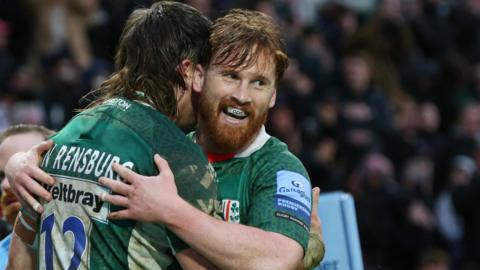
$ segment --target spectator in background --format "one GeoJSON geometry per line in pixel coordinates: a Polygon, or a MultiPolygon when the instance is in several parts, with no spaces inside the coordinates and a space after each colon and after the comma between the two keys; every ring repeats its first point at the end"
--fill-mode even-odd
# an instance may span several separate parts
{"type": "Polygon", "coordinates": [[[394,129],[390,135],[385,138],[387,142],[385,145],[385,153],[390,157],[397,168],[403,168],[408,159],[412,158],[419,153],[420,138],[418,136],[418,131],[421,119],[417,102],[410,98],[404,100],[396,106],[394,117],[394,129]]]}
{"type": "Polygon", "coordinates": [[[438,247],[443,243],[437,228],[437,222],[433,210],[433,191],[434,171],[435,167],[431,158],[427,156],[418,155],[409,159],[406,163],[400,175],[400,189],[396,195],[394,212],[396,226],[390,247],[390,262],[393,269],[413,269],[420,259],[419,255],[423,252],[431,247],[438,247]]]}
{"type": "Polygon", "coordinates": [[[439,131],[440,127],[441,119],[439,110],[437,105],[431,102],[427,102],[419,104],[420,116],[420,121],[418,130],[420,139],[421,141],[420,152],[433,158],[436,164],[441,156],[446,147],[445,140],[445,136],[439,131]]]}
{"type": "Polygon", "coordinates": [[[441,250],[435,249],[429,249],[425,251],[420,255],[420,257],[419,262],[416,268],[413,269],[422,270],[449,270],[450,260],[449,255],[445,252],[441,250]]]}
{"type": "Polygon", "coordinates": [[[346,184],[347,190],[353,194],[355,200],[357,212],[359,232],[361,236],[362,253],[364,254],[364,262],[366,266],[383,265],[390,265],[388,255],[384,250],[388,250],[388,245],[393,232],[394,216],[393,208],[395,195],[397,191],[397,186],[394,180],[395,174],[393,164],[384,155],[377,153],[373,153],[365,156],[362,161],[356,164],[356,167],[348,177],[346,184]]]}
{"type": "Polygon", "coordinates": [[[469,59],[474,58],[479,53],[480,45],[480,1],[476,0],[463,0],[453,8],[451,16],[451,21],[453,33],[453,40],[457,51],[469,59]]]}
{"type": "Polygon", "coordinates": [[[422,12],[414,14],[417,16],[409,18],[410,27],[421,50],[424,55],[429,58],[440,59],[452,49],[453,38],[452,40],[452,26],[448,20],[451,13],[450,7],[448,5],[447,1],[427,0],[425,1],[415,1],[421,11],[422,12]]]}
{"type": "Polygon", "coordinates": [[[458,187],[469,185],[476,172],[476,166],[474,161],[471,157],[460,155],[454,158],[448,178],[447,186],[442,190],[435,203],[435,211],[437,218],[440,231],[447,241],[453,264],[452,265],[452,269],[460,269],[458,265],[461,265],[463,251],[462,243],[464,239],[464,223],[458,212],[453,205],[452,196],[452,190],[458,187]]]}
{"type": "MultiPolygon", "coordinates": [[[[41,126],[31,125],[16,125],[8,128],[0,134],[0,170],[1,192],[0,203],[3,214],[2,218],[11,226],[13,225],[21,206],[14,195],[4,174],[5,165],[10,157],[15,153],[28,150],[33,146],[43,141],[54,132],[41,126]]],[[[0,269],[5,269],[8,261],[8,254],[10,245],[11,235],[10,233],[7,237],[0,241],[0,269]]]]}
{"type": "MultiPolygon", "coordinates": [[[[92,61],[91,46],[87,39],[86,33],[85,24],[82,20],[82,10],[81,1],[46,1],[42,4],[39,4],[38,24],[37,25],[39,31],[37,43],[39,52],[44,61],[48,61],[50,57],[63,54],[71,54],[74,62],[81,69],[85,69],[89,67],[92,61]]],[[[96,1],[82,1],[85,3],[91,3],[96,1]]]]}
{"type": "Polygon", "coordinates": [[[443,103],[452,109],[449,111],[444,111],[443,113],[448,120],[454,120],[454,116],[459,113],[464,106],[475,101],[473,97],[471,96],[469,86],[470,73],[471,68],[467,60],[462,55],[452,52],[442,58],[442,67],[440,71],[439,82],[442,84],[437,86],[439,91],[437,99],[439,103],[443,103]]]}
{"type": "Polygon", "coordinates": [[[321,186],[323,191],[341,190],[344,186],[344,180],[343,167],[339,159],[338,146],[338,142],[332,137],[325,136],[327,137],[319,138],[311,151],[306,153],[312,155],[308,157],[304,157],[305,160],[310,161],[306,165],[310,175],[313,186],[321,186]]]}
{"type": "Polygon", "coordinates": [[[349,53],[344,57],[342,65],[342,72],[344,80],[344,85],[340,92],[340,108],[341,134],[344,146],[350,148],[352,153],[349,162],[358,162],[363,155],[373,150],[381,150],[383,141],[381,140],[392,131],[393,110],[389,102],[381,90],[375,83],[373,66],[371,56],[366,52],[358,51],[349,53]]]}
{"type": "Polygon", "coordinates": [[[107,46],[111,33],[106,29],[108,16],[101,8],[99,0],[89,0],[85,1],[71,0],[53,1],[49,0],[38,4],[36,31],[37,49],[42,67],[45,71],[46,80],[41,98],[45,106],[45,116],[47,125],[59,129],[75,114],[71,108],[76,108],[81,97],[96,85],[90,80],[94,80],[97,74],[103,75],[96,81],[103,81],[110,72],[110,67],[104,63],[104,58],[110,54],[107,46]]]}
{"type": "Polygon", "coordinates": [[[359,21],[354,9],[341,1],[327,1],[327,3],[320,7],[317,19],[318,23],[324,31],[326,40],[333,52],[335,59],[341,59],[342,51],[351,37],[359,28],[359,21]]]}
{"type": "Polygon", "coordinates": [[[451,133],[449,135],[449,154],[451,157],[462,154],[464,155],[471,156],[473,155],[473,151],[475,147],[480,140],[480,103],[469,103],[462,107],[458,115],[457,120],[452,127],[451,133]]]}
{"type": "Polygon", "coordinates": [[[271,110],[269,117],[269,128],[276,137],[285,142],[288,146],[290,151],[296,155],[300,155],[302,151],[303,144],[302,143],[302,133],[295,120],[294,113],[290,106],[279,104],[271,110]]]}
{"type": "Polygon", "coordinates": [[[466,175],[457,175],[454,180],[456,185],[451,188],[451,198],[455,211],[463,222],[463,229],[462,252],[463,260],[458,264],[462,267],[458,269],[467,270],[480,269],[480,215],[478,210],[478,206],[480,203],[480,182],[478,166],[479,162],[479,147],[474,147],[475,167],[473,170],[469,161],[468,169],[464,164],[462,166],[466,168],[466,175]],[[472,170],[476,173],[471,177],[472,170]]]}

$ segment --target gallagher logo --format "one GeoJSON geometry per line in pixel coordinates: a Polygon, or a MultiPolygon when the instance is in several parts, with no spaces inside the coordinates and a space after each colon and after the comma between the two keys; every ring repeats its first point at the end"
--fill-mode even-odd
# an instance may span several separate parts
{"type": "Polygon", "coordinates": [[[294,180],[290,182],[292,183],[291,184],[295,187],[299,188],[303,188],[304,186],[300,181],[294,180]]]}

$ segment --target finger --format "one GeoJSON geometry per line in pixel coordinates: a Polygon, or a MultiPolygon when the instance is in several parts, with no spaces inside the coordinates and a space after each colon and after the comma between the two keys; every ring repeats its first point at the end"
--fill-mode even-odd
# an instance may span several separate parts
{"type": "Polygon", "coordinates": [[[39,144],[34,147],[36,153],[40,156],[41,156],[53,146],[53,142],[52,140],[48,140],[39,144]]]}
{"type": "Polygon", "coordinates": [[[49,185],[53,185],[55,184],[55,180],[52,176],[36,166],[29,166],[27,170],[29,171],[27,172],[30,177],[41,183],[43,183],[49,185]]]}
{"type": "Polygon", "coordinates": [[[321,234],[322,232],[322,224],[319,216],[318,213],[319,200],[320,188],[316,187],[315,186],[312,190],[313,202],[311,220],[312,218],[312,229],[317,231],[317,232],[321,234]]]}
{"type": "Polygon", "coordinates": [[[127,209],[123,209],[125,210],[114,211],[116,212],[111,212],[108,216],[108,218],[113,220],[122,219],[131,219],[130,211],[127,209]]]}
{"type": "Polygon", "coordinates": [[[130,183],[134,184],[133,183],[135,180],[135,178],[140,176],[128,168],[116,163],[113,163],[112,166],[113,170],[122,178],[124,182],[130,183]]]}
{"type": "Polygon", "coordinates": [[[101,195],[101,199],[102,201],[110,203],[117,206],[124,207],[128,207],[128,198],[124,196],[118,195],[113,195],[105,193],[101,195]]]}
{"type": "Polygon", "coordinates": [[[29,193],[23,188],[24,187],[19,186],[18,191],[23,200],[27,202],[28,206],[35,210],[35,212],[39,213],[39,214],[43,213],[43,209],[44,210],[40,203],[29,193]]]}
{"type": "Polygon", "coordinates": [[[170,176],[173,182],[174,180],[173,173],[170,168],[168,164],[168,161],[160,156],[159,154],[155,154],[154,156],[154,160],[157,167],[159,171],[159,174],[163,174],[165,176],[170,176]]]}
{"type": "Polygon", "coordinates": [[[319,192],[319,189],[320,188],[316,187],[312,189],[312,209],[311,214],[312,216],[316,216],[318,211],[319,192]]]}
{"type": "Polygon", "coordinates": [[[21,178],[23,183],[25,183],[22,185],[17,185],[17,189],[21,186],[21,187],[26,189],[29,193],[30,194],[41,197],[47,201],[50,201],[52,198],[50,193],[39,183],[26,174],[23,174],[21,178]]]}
{"type": "Polygon", "coordinates": [[[160,172],[166,172],[170,171],[171,172],[170,168],[166,159],[162,158],[159,154],[155,154],[154,156],[154,160],[157,167],[160,172]]]}
{"type": "Polygon", "coordinates": [[[130,189],[130,185],[124,183],[120,181],[113,180],[105,177],[101,177],[99,180],[99,182],[100,184],[109,188],[114,192],[125,196],[128,195],[130,189]]]}
{"type": "Polygon", "coordinates": [[[319,199],[320,189],[319,187],[315,187],[312,189],[313,203],[314,207],[318,207],[319,199]]]}

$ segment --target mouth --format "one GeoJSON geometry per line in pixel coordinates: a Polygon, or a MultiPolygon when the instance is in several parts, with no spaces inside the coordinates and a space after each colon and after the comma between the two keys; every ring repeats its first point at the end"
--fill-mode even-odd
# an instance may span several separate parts
{"type": "Polygon", "coordinates": [[[249,113],[239,108],[228,106],[224,108],[223,108],[222,112],[227,115],[235,119],[242,120],[248,117],[249,115],[249,113]]]}

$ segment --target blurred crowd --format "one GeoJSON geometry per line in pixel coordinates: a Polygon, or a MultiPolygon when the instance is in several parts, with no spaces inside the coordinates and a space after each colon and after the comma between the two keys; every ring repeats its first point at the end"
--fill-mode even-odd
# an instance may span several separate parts
{"type": "MultiPolygon", "coordinates": [[[[276,107],[271,111],[267,125],[269,133],[282,139],[307,167],[314,186],[319,186],[323,191],[344,190],[351,193],[355,198],[365,269],[406,269],[433,270],[480,269],[480,210],[475,210],[480,200],[480,0],[243,0],[186,0],[213,19],[221,15],[223,10],[235,7],[255,9],[269,14],[282,26],[290,58],[290,65],[280,85],[276,107]]],[[[23,0],[0,2],[0,130],[15,123],[35,123],[59,130],[85,103],[81,97],[94,88],[112,71],[115,46],[126,18],[135,7],[151,5],[149,0],[23,0]]]]}

